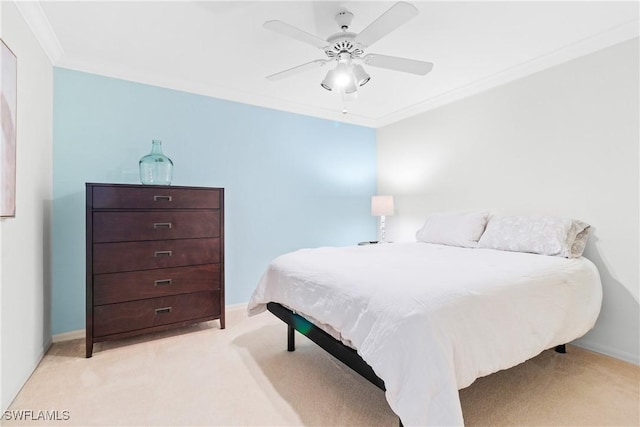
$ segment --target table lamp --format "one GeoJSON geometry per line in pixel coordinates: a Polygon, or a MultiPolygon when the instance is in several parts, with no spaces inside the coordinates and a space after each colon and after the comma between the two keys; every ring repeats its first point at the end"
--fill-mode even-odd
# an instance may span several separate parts
{"type": "Polygon", "coordinates": [[[371,215],[380,217],[379,222],[379,243],[386,243],[385,232],[385,217],[390,216],[394,214],[394,205],[393,196],[385,195],[381,195],[379,196],[372,196],[371,203],[371,215]]]}

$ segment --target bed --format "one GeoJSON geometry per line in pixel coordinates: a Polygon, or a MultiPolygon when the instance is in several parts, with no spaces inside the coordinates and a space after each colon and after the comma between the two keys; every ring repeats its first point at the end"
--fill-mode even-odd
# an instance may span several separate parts
{"type": "Polygon", "coordinates": [[[584,257],[569,258],[475,247],[471,248],[421,242],[412,242],[348,247],[329,247],[299,250],[279,257],[272,261],[257,286],[248,305],[249,315],[255,315],[268,309],[289,324],[289,343],[293,345],[293,327],[297,321],[298,330],[310,330],[328,344],[322,346],[382,389],[391,408],[405,425],[460,425],[464,424],[458,392],[478,378],[520,364],[547,349],[562,345],[582,336],[593,327],[600,311],[602,293],[598,269],[584,257]]]}

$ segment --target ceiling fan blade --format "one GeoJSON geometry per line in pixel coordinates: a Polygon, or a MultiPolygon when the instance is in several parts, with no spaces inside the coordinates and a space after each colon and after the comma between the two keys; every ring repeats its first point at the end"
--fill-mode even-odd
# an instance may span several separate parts
{"type": "Polygon", "coordinates": [[[433,67],[433,63],[422,61],[396,57],[376,54],[368,54],[363,57],[365,64],[376,67],[405,72],[420,75],[425,75],[431,71],[433,67]]]}
{"type": "Polygon", "coordinates": [[[266,77],[268,80],[275,81],[291,76],[310,69],[322,67],[328,62],[333,60],[327,60],[319,59],[289,69],[270,75],[266,77]]]}
{"type": "Polygon", "coordinates": [[[364,47],[370,46],[377,41],[417,15],[419,11],[415,6],[405,2],[398,2],[379,17],[363,30],[356,36],[356,41],[364,47]]]}
{"type": "Polygon", "coordinates": [[[310,44],[318,48],[322,49],[330,44],[327,41],[320,38],[281,21],[277,20],[272,20],[264,23],[263,26],[265,28],[305,43],[310,44]]]}

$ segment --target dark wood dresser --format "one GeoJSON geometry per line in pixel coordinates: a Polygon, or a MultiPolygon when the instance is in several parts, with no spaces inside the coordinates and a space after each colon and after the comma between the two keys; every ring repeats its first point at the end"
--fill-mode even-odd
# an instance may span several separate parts
{"type": "Polygon", "coordinates": [[[225,328],[224,291],[224,188],[215,188],[86,183],[86,357],[92,357],[93,343],[183,326],[198,322],[219,319],[221,329],[225,328]]]}

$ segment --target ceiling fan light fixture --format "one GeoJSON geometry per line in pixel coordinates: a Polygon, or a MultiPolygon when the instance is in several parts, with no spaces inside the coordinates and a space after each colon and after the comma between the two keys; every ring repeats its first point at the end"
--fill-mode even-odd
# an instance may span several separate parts
{"type": "Polygon", "coordinates": [[[364,86],[371,78],[370,76],[364,69],[361,65],[358,64],[353,66],[353,70],[352,71],[357,85],[360,86],[364,86]]]}
{"type": "Polygon", "coordinates": [[[335,84],[341,87],[345,87],[349,84],[352,79],[352,76],[348,66],[345,62],[339,62],[339,63],[335,70],[335,84]]]}
{"type": "Polygon", "coordinates": [[[327,90],[332,91],[337,89],[347,94],[352,93],[357,91],[357,84],[351,68],[346,62],[339,62],[336,68],[328,71],[324,79],[321,83],[322,87],[327,90]]]}
{"type": "Polygon", "coordinates": [[[350,64],[346,61],[340,60],[335,70],[333,85],[334,89],[336,87],[342,90],[343,92],[348,94],[357,91],[357,87],[355,78],[352,71],[350,64]]]}
{"type": "Polygon", "coordinates": [[[335,70],[329,70],[326,75],[324,79],[321,83],[321,86],[325,89],[329,91],[332,91],[335,86],[336,74],[335,70]]]}
{"type": "Polygon", "coordinates": [[[352,74],[349,74],[347,79],[346,84],[341,85],[342,89],[343,89],[345,94],[349,94],[353,93],[357,91],[357,87],[355,79],[352,74]]]}

